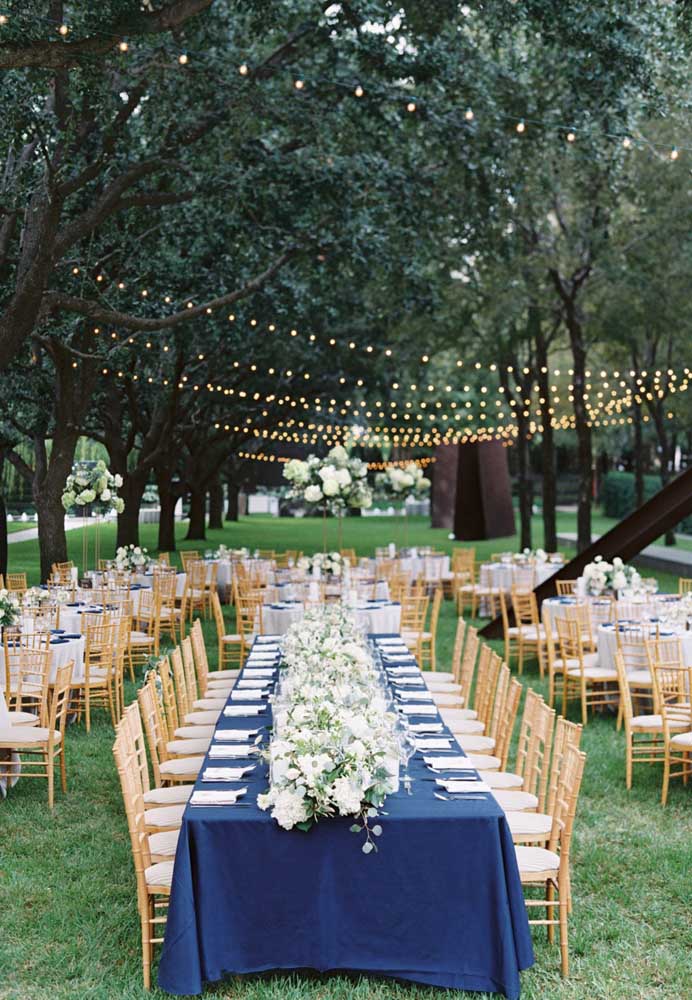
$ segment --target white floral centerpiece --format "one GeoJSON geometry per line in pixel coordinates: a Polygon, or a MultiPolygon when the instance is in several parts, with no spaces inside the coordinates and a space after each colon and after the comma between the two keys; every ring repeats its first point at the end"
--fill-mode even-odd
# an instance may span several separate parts
{"type": "Polygon", "coordinates": [[[239,548],[231,548],[221,543],[214,554],[214,558],[222,560],[235,559],[245,559],[249,557],[249,549],[245,547],[239,548]]]}
{"type": "Polygon", "coordinates": [[[372,492],[367,482],[367,464],[357,458],[350,456],[344,447],[337,446],[332,448],[324,459],[312,455],[306,460],[293,459],[286,463],[283,470],[283,476],[291,485],[289,496],[311,505],[323,505],[333,513],[343,512],[347,508],[369,508],[372,504],[372,492]]]}
{"type": "Polygon", "coordinates": [[[122,477],[109,471],[104,461],[100,460],[93,464],[84,462],[76,463],[71,474],[67,478],[61,499],[63,507],[67,512],[74,507],[83,508],[93,504],[98,504],[108,511],[112,509],[120,514],[124,509],[124,501],[118,495],[117,491],[122,485],[122,477]]]}
{"type": "Polygon", "coordinates": [[[383,472],[378,474],[375,481],[377,490],[384,498],[417,499],[424,497],[430,489],[431,481],[424,476],[422,468],[413,461],[404,466],[390,466],[383,472]]]}
{"type": "Polygon", "coordinates": [[[323,553],[317,553],[309,557],[301,557],[298,561],[296,568],[314,576],[331,577],[341,577],[348,562],[348,560],[341,556],[339,552],[334,551],[323,553]]]}
{"type": "Polygon", "coordinates": [[[133,544],[117,547],[114,563],[116,570],[123,572],[145,572],[150,564],[151,560],[148,554],[148,549],[133,544]]]}
{"type": "Polygon", "coordinates": [[[10,627],[14,625],[18,618],[20,607],[18,599],[12,593],[5,589],[0,589],[0,628],[10,627]]]}
{"type": "Polygon", "coordinates": [[[279,693],[274,696],[274,730],[267,754],[270,765],[270,789],[258,798],[258,806],[270,812],[281,828],[306,830],[323,818],[354,816],[361,820],[350,828],[353,832],[365,831],[366,839],[361,849],[367,854],[376,849],[374,839],[383,833],[380,824],[370,825],[387,795],[397,790],[399,782],[399,745],[396,731],[397,717],[388,708],[371,653],[352,619],[337,607],[323,607],[309,612],[285,634],[283,648],[285,668],[279,693]]]}
{"type": "Polygon", "coordinates": [[[596,596],[626,589],[636,589],[641,579],[639,574],[635,568],[625,564],[620,557],[615,557],[611,563],[604,560],[601,556],[597,556],[593,562],[586,565],[582,573],[586,592],[589,596],[596,596]]]}
{"type": "Polygon", "coordinates": [[[514,556],[515,561],[520,562],[525,562],[534,560],[538,562],[546,562],[548,557],[546,551],[540,548],[534,550],[529,548],[524,548],[520,554],[514,556]]]}

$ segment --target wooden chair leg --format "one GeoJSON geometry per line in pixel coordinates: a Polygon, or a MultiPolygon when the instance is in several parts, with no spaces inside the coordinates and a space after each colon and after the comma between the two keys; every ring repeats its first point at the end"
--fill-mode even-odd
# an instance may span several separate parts
{"type": "MultiPolygon", "coordinates": [[[[554,905],[554,885],[549,879],[546,884],[546,898],[549,902],[549,904],[546,908],[546,917],[548,921],[552,921],[554,918],[555,903],[554,905]]],[[[548,942],[552,944],[554,941],[554,934],[555,928],[553,923],[547,923],[547,936],[548,942]]]]}
{"type": "MultiPolygon", "coordinates": [[[[568,938],[568,926],[567,901],[560,898],[559,903],[560,939],[561,963],[561,973],[563,978],[567,978],[569,971],[568,938]]],[[[559,896],[562,897],[561,891],[559,896]]]]}
{"type": "Polygon", "coordinates": [[[46,755],[46,759],[48,783],[48,801],[49,809],[53,812],[54,806],[54,760],[52,756],[46,755]]]}

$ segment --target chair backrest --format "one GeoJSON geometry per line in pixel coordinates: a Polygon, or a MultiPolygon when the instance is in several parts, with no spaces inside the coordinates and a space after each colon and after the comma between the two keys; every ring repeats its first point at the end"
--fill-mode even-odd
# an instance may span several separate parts
{"type": "Polygon", "coordinates": [[[535,594],[532,589],[528,590],[522,590],[519,585],[515,585],[511,589],[512,606],[514,611],[516,622],[518,626],[528,626],[536,628],[539,624],[538,608],[535,594]]]}
{"type": "MultiPolygon", "coordinates": [[[[201,560],[192,560],[188,559],[185,568],[187,577],[186,584],[189,593],[194,593],[197,597],[204,593],[207,577],[207,564],[201,560]]],[[[217,564],[213,564],[217,569],[217,564]]]]}
{"type": "Polygon", "coordinates": [[[565,755],[568,748],[579,749],[583,728],[582,724],[578,724],[570,721],[558,715],[554,731],[553,748],[547,800],[545,810],[548,814],[553,815],[565,755]]]}
{"type": "Polygon", "coordinates": [[[93,683],[93,668],[106,670],[106,680],[109,680],[117,663],[117,652],[119,633],[119,622],[105,613],[99,616],[83,616],[86,620],[86,630],[84,660],[85,680],[87,684],[93,683]]]}
{"type": "Polygon", "coordinates": [[[127,730],[123,729],[118,732],[113,748],[113,752],[120,783],[127,820],[137,884],[138,906],[141,913],[147,913],[148,897],[145,874],[146,869],[152,864],[148,837],[146,832],[143,794],[138,786],[136,764],[132,755],[128,753],[127,730]]]}
{"type": "Polygon", "coordinates": [[[498,674],[493,699],[492,711],[489,725],[487,728],[487,735],[497,742],[501,728],[503,717],[511,679],[511,673],[509,669],[505,664],[501,664],[498,674]]]}
{"type": "Polygon", "coordinates": [[[22,634],[5,629],[3,639],[5,666],[6,699],[8,708],[20,710],[24,707],[38,716],[40,726],[44,727],[48,725],[49,686],[51,669],[51,656],[48,633],[22,634]]]}
{"type": "Polygon", "coordinates": [[[577,580],[575,579],[559,579],[555,581],[557,596],[570,596],[574,594],[576,590],[577,580]]]}
{"type": "Polygon", "coordinates": [[[480,642],[478,635],[478,630],[473,626],[468,626],[466,632],[466,640],[463,652],[459,674],[459,683],[467,705],[470,703],[471,692],[480,642]]]}
{"type": "Polygon", "coordinates": [[[679,577],[679,595],[681,596],[687,593],[692,592],[692,578],[679,577]]]}
{"type": "Polygon", "coordinates": [[[430,624],[429,630],[434,638],[436,634],[443,597],[443,592],[441,587],[438,587],[435,591],[431,607],[430,624]]]}
{"type": "MultiPolygon", "coordinates": [[[[584,668],[584,650],[582,624],[577,615],[571,616],[558,615],[555,619],[558,636],[558,644],[561,658],[564,664],[569,660],[574,660],[583,674],[584,668]]],[[[574,609],[569,608],[570,612],[574,609]]]]}
{"type": "Polygon", "coordinates": [[[170,666],[173,676],[175,690],[178,718],[182,725],[185,715],[192,711],[192,706],[188,699],[188,692],[183,661],[181,647],[177,646],[170,652],[170,666]]]}
{"type": "Polygon", "coordinates": [[[221,641],[222,638],[226,631],[226,627],[223,615],[223,611],[217,591],[213,591],[211,597],[211,604],[215,622],[218,640],[221,641]]]}
{"type": "Polygon", "coordinates": [[[203,693],[206,689],[207,685],[209,670],[208,660],[206,650],[201,624],[198,618],[194,623],[190,633],[193,654],[200,691],[203,693]]]}
{"type": "Polygon", "coordinates": [[[74,665],[74,661],[71,660],[57,669],[51,701],[48,726],[49,732],[49,750],[53,745],[56,733],[60,733],[64,752],[65,729],[71,692],[71,684],[74,665]]]}
{"type": "Polygon", "coordinates": [[[159,765],[169,759],[166,749],[167,733],[161,704],[157,690],[155,674],[152,670],[144,685],[138,691],[138,700],[152,766],[155,786],[160,787],[162,783],[159,765]]]}
{"type": "Polygon", "coordinates": [[[517,592],[528,593],[533,591],[536,583],[536,575],[535,566],[529,562],[525,564],[516,564],[513,569],[513,575],[514,583],[513,590],[517,592]]]}
{"type": "Polygon", "coordinates": [[[548,846],[551,851],[560,853],[560,869],[567,875],[569,871],[569,854],[575,815],[586,759],[586,754],[569,745],[566,749],[552,815],[553,819],[551,834],[548,846]]]}
{"type": "Polygon", "coordinates": [[[181,644],[183,662],[187,692],[187,698],[190,711],[193,711],[194,702],[199,696],[199,692],[192,645],[192,641],[189,635],[184,638],[181,644]]]}
{"type": "Polygon", "coordinates": [[[516,751],[514,772],[523,778],[526,772],[530,751],[534,727],[534,720],[537,708],[542,699],[540,695],[532,688],[527,688],[524,702],[524,706],[516,751]]]}
{"type": "Polygon", "coordinates": [[[538,796],[538,810],[543,811],[545,805],[548,786],[551,758],[552,739],[556,713],[541,698],[535,708],[532,729],[532,733],[523,776],[524,780],[523,790],[538,796]]]}
{"type": "Polygon", "coordinates": [[[27,575],[24,571],[17,573],[6,573],[6,589],[11,592],[19,592],[24,591],[28,588],[27,579],[27,575]]]}
{"type": "Polygon", "coordinates": [[[475,547],[463,548],[455,547],[452,552],[451,569],[453,573],[468,573],[471,578],[473,576],[475,563],[475,547]]]}
{"type": "Polygon", "coordinates": [[[404,597],[401,602],[401,629],[413,632],[422,632],[425,628],[425,621],[430,598],[426,596],[413,596],[411,597],[404,597]]]}
{"type": "Polygon", "coordinates": [[[466,632],[466,624],[463,617],[459,616],[456,627],[453,647],[451,669],[452,676],[454,683],[459,683],[460,679],[461,667],[464,644],[464,640],[466,632]]]}
{"type": "Polygon", "coordinates": [[[138,701],[133,701],[125,710],[122,718],[116,729],[116,733],[126,730],[127,751],[133,757],[137,772],[138,783],[143,792],[150,791],[150,780],[146,749],[146,745],[138,701]]]}
{"type": "Polygon", "coordinates": [[[170,558],[170,554],[167,552],[160,552],[157,560],[159,564],[167,566],[171,566],[170,558]]]}
{"type": "Polygon", "coordinates": [[[174,731],[178,728],[179,722],[175,688],[170,666],[170,662],[167,656],[163,656],[158,662],[157,668],[161,681],[161,687],[163,716],[169,741],[174,740],[174,731]]]}
{"type": "Polygon", "coordinates": [[[666,742],[681,723],[687,723],[688,729],[690,725],[689,705],[692,688],[692,667],[685,665],[680,639],[646,642],[653,685],[655,710],[662,718],[664,738],[666,742]]]}
{"type": "Polygon", "coordinates": [[[478,719],[484,723],[487,728],[490,724],[496,685],[502,664],[502,660],[485,642],[481,647],[478,664],[473,706],[477,713],[478,719]]]}
{"type": "Polygon", "coordinates": [[[200,554],[198,550],[183,550],[180,554],[183,568],[187,573],[187,565],[188,561],[192,561],[199,560],[200,554]]]}
{"type": "Polygon", "coordinates": [[[504,705],[501,722],[498,732],[494,753],[500,760],[500,771],[506,768],[513,733],[523,688],[521,682],[513,677],[510,682],[504,705]]]}
{"type": "Polygon", "coordinates": [[[617,648],[614,659],[617,672],[619,689],[620,709],[624,723],[626,732],[629,732],[632,718],[634,714],[630,687],[628,679],[624,656],[621,650],[617,648]]]}

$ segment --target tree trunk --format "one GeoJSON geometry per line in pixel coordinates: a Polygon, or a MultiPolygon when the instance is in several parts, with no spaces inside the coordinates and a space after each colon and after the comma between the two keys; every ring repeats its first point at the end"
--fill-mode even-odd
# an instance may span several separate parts
{"type": "Polygon", "coordinates": [[[539,320],[535,335],[537,377],[540,397],[543,401],[540,405],[540,411],[542,428],[541,441],[542,487],[543,546],[547,552],[557,551],[557,527],[556,522],[557,488],[554,431],[552,424],[550,382],[547,347],[542,328],[539,320]]]}
{"type": "Polygon", "coordinates": [[[179,497],[173,488],[170,480],[157,476],[158,489],[160,502],[160,510],[158,540],[158,552],[172,552],[176,550],[175,527],[175,507],[179,497]]]}
{"type": "Polygon", "coordinates": [[[577,551],[582,553],[591,543],[591,522],[593,479],[592,467],[593,463],[591,430],[588,424],[588,402],[585,398],[586,391],[586,350],[583,327],[574,302],[570,301],[566,304],[565,317],[570,339],[573,362],[573,408],[577,441],[577,464],[579,481],[578,492],[577,531],[577,551]]]}
{"type": "Polygon", "coordinates": [[[635,405],[633,419],[633,447],[634,453],[633,457],[634,477],[635,507],[638,508],[643,505],[645,493],[644,488],[644,462],[643,439],[642,418],[640,406],[635,405]]]}
{"type": "Polygon", "coordinates": [[[532,486],[530,477],[528,428],[526,420],[520,416],[518,422],[517,457],[518,491],[520,522],[520,547],[522,549],[532,549],[532,486]]]}
{"type": "MultiPolygon", "coordinates": [[[[666,486],[672,477],[672,448],[666,429],[664,407],[662,401],[658,400],[650,407],[656,432],[660,457],[660,471],[662,487],[666,486]]],[[[669,529],[665,535],[665,545],[672,546],[676,545],[675,529],[669,529]]]]}
{"type": "MultiPolygon", "coordinates": [[[[4,494],[0,488],[0,575],[5,579],[8,569],[8,543],[7,512],[4,494]]],[[[5,460],[4,455],[0,458],[0,482],[1,484],[5,460]]]]}
{"type": "Polygon", "coordinates": [[[51,567],[54,562],[65,562],[68,558],[66,534],[64,524],[65,512],[61,503],[62,486],[58,487],[51,483],[44,485],[42,489],[35,494],[34,500],[38,516],[38,535],[40,554],[40,567],[41,581],[45,582],[50,577],[51,567]]]}
{"type": "Polygon", "coordinates": [[[119,492],[125,503],[124,511],[117,517],[117,529],[116,546],[139,545],[139,514],[145,486],[145,478],[141,476],[130,476],[124,477],[123,485],[119,492]]]}
{"type": "Polygon", "coordinates": [[[227,491],[227,504],[225,517],[226,521],[233,521],[237,522],[239,519],[239,499],[240,487],[236,482],[229,478],[226,483],[227,491]]]}
{"type": "Polygon", "coordinates": [[[190,495],[189,525],[186,540],[206,540],[206,525],[205,521],[206,509],[206,489],[202,486],[190,488],[190,495]]]}
{"type": "Polygon", "coordinates": [[[209,529],[223,530],[224,499],[222,482],[219,474],[213,478],[209,488],[209,529]]]}

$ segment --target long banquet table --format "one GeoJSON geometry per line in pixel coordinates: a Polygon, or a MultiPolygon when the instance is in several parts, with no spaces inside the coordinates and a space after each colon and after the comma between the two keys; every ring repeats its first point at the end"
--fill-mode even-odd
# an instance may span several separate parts
{"type": "MultiPolygon", "coordinates": [[[[376,853],[362,854],[363,835],[350,832],[353,819],[339,818],[320,823],[308,832],[282,830],[268,813],[256,807],[256,796],[268,786],[268,768],[261,762],[240,784],[247,787],[246,806],[186,806],[178,843],[164,945],[158,975],[159,986],[174,994],[196,994],[225,975],[301,969],[355,971],[449,988],[504,993],[509,999],[520,996],[519,972],[533,964],[531,937],[510,833],[503,812],[494,799],[442,801],[434,797],[434,778],[418,753],[409,764],[413,790],[388,796],[379,822],[383,828],[376,853]]],[[[254,701],[247,706],[265,706],[259,715],[220,717],[218,729],[250,730],[271,725],[271,704],[254,701]]],[[[237,765],[238,761],[206,757],[195,789],[217,790],[240,786],[201,781],[206,765],[237,765]]],[[[412,721],[431,721],[431,715],[419,716],[412,721]]]]}

